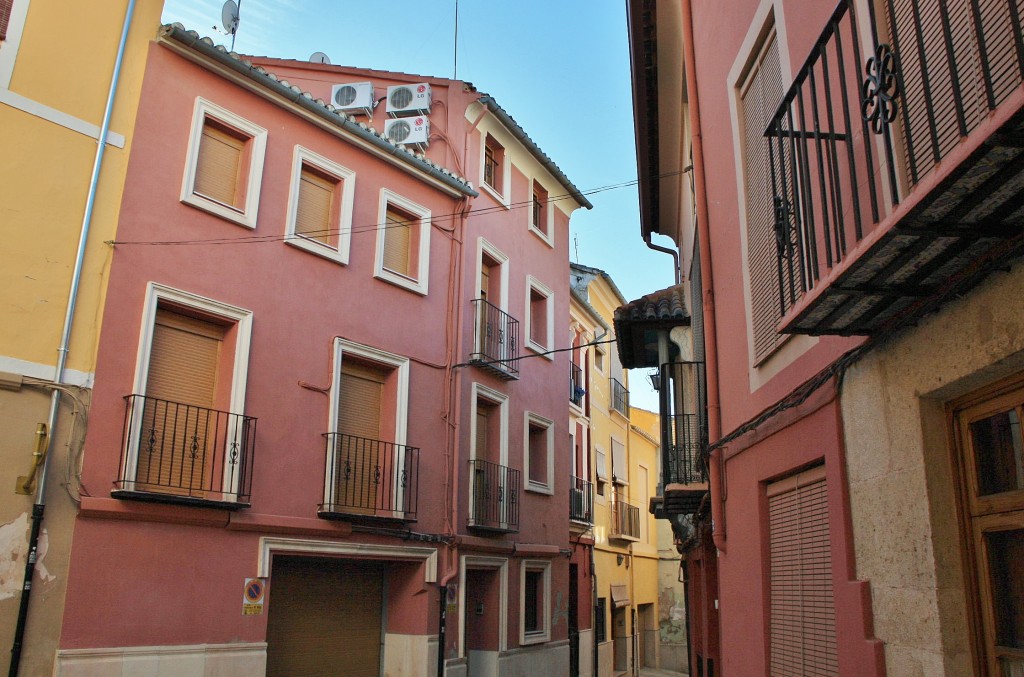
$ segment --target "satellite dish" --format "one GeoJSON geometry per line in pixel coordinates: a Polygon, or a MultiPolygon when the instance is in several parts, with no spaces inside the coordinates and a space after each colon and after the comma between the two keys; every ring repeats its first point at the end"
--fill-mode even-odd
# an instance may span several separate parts
{"type": "Polygon", "coordinates": [[[222,8],[222,25],[224,29],[228,34],[235,35],[238,28],[240,19],[239,14],[239,7],[234,0],[226,0],[222,8]]]}
{"type": "Polygon", "coordinates": [[[313,63],[327,64],[331,64],[329,57],[323,52],[317,51],[310,56],[308,60],[313,63]]]}

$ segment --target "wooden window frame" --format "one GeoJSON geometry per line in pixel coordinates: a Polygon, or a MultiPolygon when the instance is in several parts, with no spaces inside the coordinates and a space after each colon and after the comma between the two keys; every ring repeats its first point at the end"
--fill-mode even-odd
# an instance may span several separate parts
{"type": "Polygon", "coordinates": [[[551,640],[551,562],[547,560],[523,560],[521,565],[520,586],[520,645],[529,645],[547,642],[551,640]],[[542,609],[538,610],[537,619],[540,629],[531,631],[526,631],[526,578],[528,573],[540,573],[543,588],[536,603],[542,604],[542,609]]]}
{"type": "Polygon", "coordinates": [[[496,136],[488,132],[484,132],[480,152],[480,187],[491,195],[507,208],[510,206],[509,200],[511,187],[511,165],[509,152],[506,146],[497,140],[496,136]],[[491,180],[486,179],[490,172],[491,180]],[[492,167],[492,171],[488,172],[488,167],[492,167]]]}
{"type": "Polygon", "coordinates": [[[549,495],[554,495],[554,421],[533,412],[527,411],[524,416],[524,431],[523,444],[524,490],[549,495]],[[535,481],[530,478],[532,464],[531,457],[533,439],[532,430],[543,430],[545,449],[544,467],[545,481],[535,481]]]}
{"type": "Polygon", "coordinates": [[[555,355],[547,351],[554,347],[554,293],[552,289],[532,276],[527,276],[526,285],[525,329],[524,334],[526,347],[535,352],[539,353],[548,360],[553,361],[555,355]],[[533,326],[536,321],[535,314],[537,306],[534,300],[534,293],[544,299],[541,303],[543,308],[545,327],[543,343],[536,342],[533,337],[533,326]]]}
{"type": "Polygon", "coordinates": [[[343,265],[349,262],[356,172],[301,146],[295,146],[286,221],[285,243],[343,265]],[[334,246],[298,233],[296,229],[303,171],[307,168],[334,184],[333,202],[329,219],[329,227],[333,231],[334,246]]]}
{"type": "Polygon", "coordinates": [[[267,139],[267,130],[208,100],[197,96],[194,108],[180,199],[182,202],[247,228],[255,229],[256,225],[267,139]],[[240,163],[238,181],[242,196],[237,205],[229,205],[197,193],[195,187],[200,146],[204,128],[208,120],[219,126],[226,127],[244,139],[245,146],[240,163]]]}
{"type": "MultiPolygon", "coordinates": [[[[1020,373],[974,392],[947,404],[946,411],[958,496],[961,539],[964,545],[965,584],[968,603],[968,624],[971,630],[971,646],[977,675],[1000,675],[996,653],[995,618],[985,541],[986,533],[1024,529],[1024,489],[984,495],[977,494],[977,469],[970,438],[970,423],[1010,409],[1016,409],[1024,426],[1024,373],[1020,373]]],[[[1024,652],[1012,652],[1024,659],[1024,652]]]]}
{"type": "Polygon", "coordinates": [[[374,277],[424,296],[428,294],[429,268],[430,259],[429,255],[431,222],[431,211],[424,207],[387,189],[382,189],[380,195],[374,273],[374,277]],[[416,267],[415,274],[405,275],[388,269],[385,265],[385,243],[387,228],[387,215],[390,209],[409,215],[414,221],[410,238],[410,250],[411,266],[416,267]]]}
{"type": "Polygon", "coordinates": [[[529,230],[549,246],[553,247],[554,213],[553,205],[548,192],[539,181],[534,178],[531,182],[531,207],[528,211],[529,230]]]}

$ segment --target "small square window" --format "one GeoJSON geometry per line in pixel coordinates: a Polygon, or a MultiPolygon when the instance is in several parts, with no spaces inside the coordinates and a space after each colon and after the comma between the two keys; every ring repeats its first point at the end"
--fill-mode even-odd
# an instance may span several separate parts
{"type": "Polygon", "coordinates": [[[547,561],[538,561],[524,560],[522,569],[521,602],[521,645],[545,642],[550,640],[550,575],[551,563],[547,561]]]}
{"type": "Polygon", "coordinates": [[[197,98],[194,113],[181,196],[183,202],[246,227],[255,229],[267,135],[266,130],[202,98],[197,98]]]}
{"type": "Polygon", "coordinates": [[[524,445],[524,465],[526,469],[526,479],[525,488],[531,491],[552,494],[554,489],[552,485],[554,450],[553,421],[528,411],[525,416],[524,445]]]}
{"type": "Polygon", "coordinates": [[[508,207],[508,199],[510,184],[510,173],[508,163],[508,156],[504,146],[497,141],[494,136],[486,133],[482,150],[481,185],[504,205],[508,207]]]}
{"type": "MultiPolygon", "coordinates": [[[[537,352],[546,353],[553,345],[554,306],[552,289],[530,276],[527,279],[527,304],[526,313],[527,321],[526,334],[527,338],[526,346],[537,352]]],[[[549,359],[554,359],[552,354],[544,354],[549,359]]]]}
{"type": "Polygon", "coordinates": [[[604,347],[597,346],[595,349],[595,369],[602,373],[606,373],[606,353],[604,347]]]}
{"type": "Polygon", "coordinates": [[[430,211],[385,189],[381,192],[380,215],[374,276],[423,295],[428,291],[430,211]]]}
{"type": "Polygon", "coordinates": [[[295,155],[286,229],[286,243],[344,264],[348,262],[355,177],[355,172],[297,145],[295,155]]]}
{"type": "Polygon", "coordinates": [[[550,245],[551,237],[552,211],[549,202],[549,194],[538,181],[532,181],[530,220],[530,230],[540,237],[550,245]]]}

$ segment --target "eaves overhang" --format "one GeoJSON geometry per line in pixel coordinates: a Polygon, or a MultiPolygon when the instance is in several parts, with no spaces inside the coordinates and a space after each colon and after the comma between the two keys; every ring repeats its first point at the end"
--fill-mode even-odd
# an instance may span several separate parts
{"type": "Polygon", "coordinates": [[[455,197],[475,197],[479,195],[470,182],[403,145],[396,145],[370,126],[359,122],[330,105],[245,59],[195,32],[188,30],[178,23],[161,26],[157,41],[182,56],[276,103],[295,105],[303,114],[306,119],[455,197]]]}
{"type": "Polygon", "coordinates": [[[551,159],[547,154],[543,152],[518,123],[489,95],[483,95],[477,100],[480,104],[484,105],[490,113],[496,117],[500,123],[508,129],[512,134],[534,157],[568,192],[579,205],[589,210],[593,208],[592,204],[551,159]]]}
{"type": "Polygon", "coordinates": [[[659,232],[659,183],[656,179],[659,165],[657,40],[656,13],[656,0],[627,0],[627,19],[634,120],[635,143],[639,184],[640,219],[641,235],[646,242],[653,233],[659,232]]]}
{"type": "Polygon", "coordinates": [[[614,316],[614,323],[620,360],[625,369],[659,367],[658,334],[678,327],[691,325],[691,318],[686,309],[684,286],[680,284],[649,294],[616,309],[614,316]]]}

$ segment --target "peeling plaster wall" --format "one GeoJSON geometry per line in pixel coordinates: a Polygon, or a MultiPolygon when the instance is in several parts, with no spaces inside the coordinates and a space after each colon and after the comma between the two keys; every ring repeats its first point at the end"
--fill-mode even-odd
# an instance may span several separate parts
{"type": "Polygon", "coordinates": [[[686,610],[682,584],[679,580],[681,557],[675,550],[671,529],[667,520],[658,520],[659,561],[658,566],[658,602],[659,650],[660,668],[688,673],[688,648],[686,632],[686,610]]]}
{"type": "Polygon", "coordinates": [[[875,349],[847,373],[841,394],[858,579],[870,580],[876,636],[885,641],[887,670],[894,675],[971,675],[967,604],[953,475],[944,403],[1024,369],[1024,264],[1018,262],[1007,273],[998,273],[973,292],[875,349]]]}

